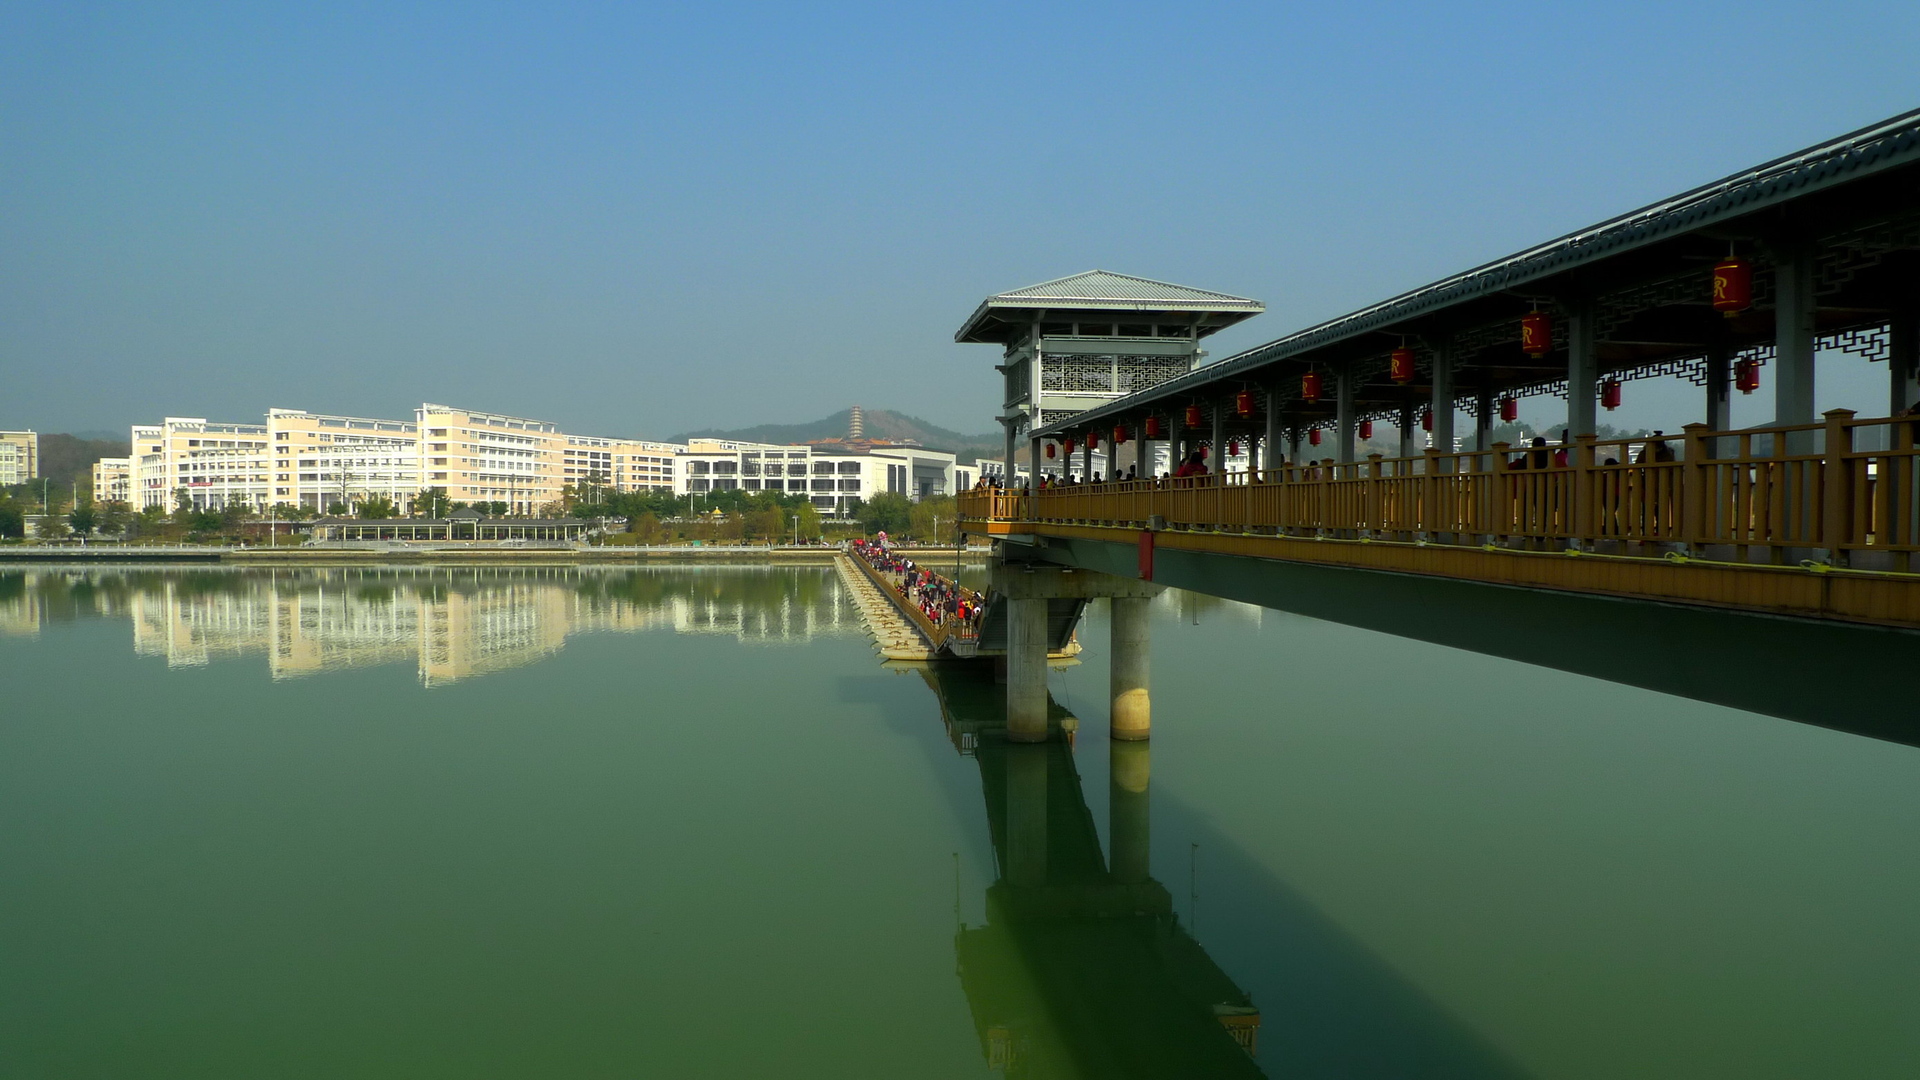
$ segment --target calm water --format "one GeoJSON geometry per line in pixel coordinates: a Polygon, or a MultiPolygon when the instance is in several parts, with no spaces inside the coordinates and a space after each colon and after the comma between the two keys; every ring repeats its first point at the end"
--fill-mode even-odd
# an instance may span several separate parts
{"type": "Polygon", "coordinates": [[[1920,750],[1261,610],[1171,593],[1156,605],[1154,742],[1116,750],[1105,738],[1104,615],[1096,606],[1082,632],[1084,663],[1054,672],[1055,703],[1079,722],[1078,747],[1008,747],[995,739],[995,688],[963,672],[883,668],[830,570],[684,568],[656,570],[0,572],[0,1077],[970,1077],[1897,1077],[1920,1076],[1920,750]]]}

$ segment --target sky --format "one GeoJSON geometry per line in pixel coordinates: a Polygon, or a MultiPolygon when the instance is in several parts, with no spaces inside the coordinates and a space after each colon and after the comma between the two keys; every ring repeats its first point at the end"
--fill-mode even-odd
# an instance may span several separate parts
{"type": "MultiPolygon", "coordinates": [[[[985,295],[1098,267],[1261,299],[1268,313],[1210,340],[1215,359],[1920,104],[1920,3],[1216,4],[357,4],[12,2],[0,7],[0,428],[114,432],[168,415],[257,422],[270,406],[403,419],[423,400],[545,419],[576,433],[662,437],[692,428],[810,420],[853,404],[898,410],[968,433],[994,429],[997,350],[953,343],[953,332],[985,295]]],[[[1614,424],[1677,427],[1700,409],[1692,386],[1632,382],[1614,424]]],[[[1825,360],[1819,405],[1885,412],[1880,365],[1825,360]]],[[[1763,393],[1739,404],[1735,422],[1764,422],[1763,393]]],[[[1521,415],[1550,420],[1562,403],[1531,399],[1521,415]]]]}

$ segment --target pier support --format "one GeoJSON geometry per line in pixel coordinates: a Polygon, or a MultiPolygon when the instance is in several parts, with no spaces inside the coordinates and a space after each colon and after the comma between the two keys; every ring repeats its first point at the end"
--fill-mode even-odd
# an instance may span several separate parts
{"type": "Polygon", "coordinates": [[[1116,596],[1111,599],[1110,635],[1111,738],[1122,741],[1143,741],[1150,736],[1151,706],[1149,688],[1150,664],[1150,598],[1143,596],[1116,596]]]}
{"type": "Polygon", "coordinates": [[[1039,742],[1047,739],[1048,696],[1047,675],[1047,638],[1048,604],[1044,597],[1008,599],[1007,684],[1007,736],[1013,742],[1039,742]]]}
{"type": "Polygon", "coordinates": [[[1115,879],[1124,884],[1143,884],[1150,879],[1150,751],[1147,744],[1135,742],[1113,742],[1110,749],[1110,870],[1115,879]]]}

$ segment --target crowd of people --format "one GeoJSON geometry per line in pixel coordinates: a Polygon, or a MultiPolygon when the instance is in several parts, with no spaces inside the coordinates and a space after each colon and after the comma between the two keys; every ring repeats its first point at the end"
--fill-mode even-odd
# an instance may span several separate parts
{"type": "Polygon", "coordinates": [[[850,545],[853,552],[886,578],[906,601],[919,609],[928,620],[950,632],[975,635],[984,612],[984,604],[980,596],[950,580],[923,567],[892,549],[883,535],[877,541],[853,540],[850,545]]]}

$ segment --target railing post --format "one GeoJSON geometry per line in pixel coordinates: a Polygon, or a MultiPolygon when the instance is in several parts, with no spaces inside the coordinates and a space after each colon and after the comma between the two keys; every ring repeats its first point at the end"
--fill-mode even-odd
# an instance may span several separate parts
{"type": "Polygon", "coordinates": [[[1681,542],[1695,552],[1706,543],[1709,512],[1713,497],[1712,452],[1709,433],[1714,429],[1703,423],[1690,423],[1683,426],[1683,463],[1680,473],[1681,542]]]}
{"type": "Polygon", "coordinates": [[[1575,485],[1573,530],[1576,546],[1583,546],[1590,550],[1595,537],[1596,473],[1597,436],[1593,434],[1577,435],[1574,449],[1575,485]]]}
{"type": "Polygon", "coordinates": [[[1848,456],[1852,448],[1852,431],[1850,424],[1856,414],[1854,410],[1836,409],[1824,412],[1825,434],[1821,543],[1827,548],[1829,564],[1836,566],[1847,566],[1848,556],[1844,546],[1852,538],[1848,536],[1852,512],[1852,473],[1848,456]]]}
{"type": "Polygon", "coordinates": [[[1422,453],[1425,459],[1422,485],[1422,504],[1414,526],[1415,530],[1430,539],[1442,530],[1437,528],[1443,496],[1439,467],[1440,449],[1428,446],[1422,453]]]}
{"type": "Polygon", "coordinates": [[[1382,485],[1381,478],[1383,455],[1378,453],[1371,453],[1366,456],[1369,463],[1368,492],[1366,515],[1366,528],[1377,534],[1382,530],[1382,485]]]}
{"type": "Polygon", "coordinates": [[[1489,492],[1487,496],[1487,515],[1485,524],[1489,531],[1489,538],[1502,537],[1512,534],[1515,501],[1508,493],[1507,477],[1509,470],[1508,453],[1512,447],[1507,442],[1495,442],[1491,449],[1489,492]]]}

